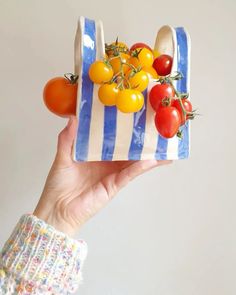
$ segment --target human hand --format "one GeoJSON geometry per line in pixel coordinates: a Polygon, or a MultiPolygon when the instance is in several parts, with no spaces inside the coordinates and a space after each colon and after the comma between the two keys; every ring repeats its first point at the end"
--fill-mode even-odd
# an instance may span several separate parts
{"type": "Polygon", "coordinates": [[[53,226],[57,229],[71,236],[73,236],[80,227],[89,219],[93,216],[112,199],[119,190],[126,185],[137,176],[155,167],[171,163],[171,161],[146,160],[142,161],[109,161],[87,162],[75,162],[72,158],[72,149],[77,127],[77,121],[76,117],[72,116],[67,125],[60,133],[58,137],[57,153],[54,161],[46,181],[41,197],[33,214],[42,219],[53,226]]]}

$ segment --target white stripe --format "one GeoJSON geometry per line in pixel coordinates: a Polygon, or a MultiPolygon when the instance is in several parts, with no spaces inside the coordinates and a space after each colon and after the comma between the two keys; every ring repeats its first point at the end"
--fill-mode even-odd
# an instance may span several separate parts
{"type": "Polygon", "coordinates": [[[172,27],[168,26],[163,26],[158,32],[156,38],[154,49],[161,53],[162,54],[167,54],[171,56],[175,55],[174,54],[173,39],[173,35],[174,31],[172,27]]]}
{"type": "Polygon", "coordinates": [[[146,118],[146,124],[144,140],[144,144],[142,153],[141,158],[141,160],[153,159],[155,156],[157,146],[158,134],[157,129],[156,129],[154,120],[155,118],[155,113],[149,102],[149,93],[151,89],[157,83],[150,79],[150,81],[148,87],[147,101],[146,118]]]}
{"type": "MultiPolygon", "coordinates": [[[[88,150],[88,161],[101,160],[103,140],[104,118],[104,105],[99,101],[98,94],[98,90],[101,85],[94,84],[92,105],[90,125],[89,143],[88,150]]],[[[96,60],[103,60],[105,53],[104,43],[103,29],[101,21],[95,23],[96,32],[96,60]]]]}
{"type": "MultiPolygon", "coordinates": [[[[167,153],[167,159],[171,159],[173,160],[178,159],[178,152],[179,138],[176,136],[173,137],[169,139],[168,138],[167,153]]],[[[171,26],[170,28],[172,32],[173,48],[173,59],[172,74],[177,71],[178,63],[178,58],[177,53],[178,55],[177,45],[178,47],[176,36],[176,32],[171,26]]],[[[173,83],[176,88],[176,86],[177,82],[175,80],[173,83]]]]}
{"type": "Polygon", "coordinates": [[[188,53],[188,65],[187,80],[187,92],[190,93],[190,77],[191,63],[190,58],[191,60],[191,40],[189,35],[187,31],[184,29],[187,39],[188,53]]]}
{"type": "Polygon", "coordinates": [[[134,115],[132,114],[127,114],[123,113],[118,110],[117,111],[117,124],[116,137],[114,153],[113,160],[128,160],[128,154],[130,146],[132,136],[133,126],[134,115]]]}

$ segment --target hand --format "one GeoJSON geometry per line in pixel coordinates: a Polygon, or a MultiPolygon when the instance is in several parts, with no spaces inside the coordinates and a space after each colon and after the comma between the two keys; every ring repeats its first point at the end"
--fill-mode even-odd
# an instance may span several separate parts
{"type": "Polygon", "coordinates": [[[58,139],[57,151],[56,156],[47,178],[45,186],[40,199],[33,214],[42,219],[53,226],[57,229],[71,236],[73,236],[82,225],[111,200],[120,189],[137,176],[155,167],[171,163],[171,161],[158,161],[154,160],[136,161],[115,161],[83,162],[74,162],[72,158],[72,149],[77,127],[77,118],[72,116],[67,125],[60,133],[58,139]]]}

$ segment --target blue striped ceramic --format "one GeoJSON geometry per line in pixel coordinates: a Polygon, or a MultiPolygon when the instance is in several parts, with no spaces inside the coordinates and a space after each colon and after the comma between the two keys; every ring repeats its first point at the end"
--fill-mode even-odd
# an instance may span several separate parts
{"type": "MultiPolygon", "coordinates": [[[[148,101],[148,93],[155,83],[154,81],[150,81],[148,89],[143,93],[145,98],[145,105],[141,111],[133,114],[125,114],[117,111],[116,107],[107,107],[101,104],[98,98],[98,86],[89,79],[88,72],[90,65],[96,60],[103,59],[105,50],[104,45],[104,39],[102,23],[82,17],[78,21],[78,27],[75,40],[75,73],[79,75],[77,105],[78,128],[73,150],[73,156],[75,161],[91,161],[132,160],[159,159],[183,159],[188,157],[190,145],[189,138],[190,127],[188,123],[182,127],[183,139],[181,140],[176,136],[170,139],[166,139],[159,135],[154,124],[154,118],[155,114],[148,101]]],[[[154,48],[162,53],[170,54],[173,58],[173,63],[172,72],[180,71],[183,75],[183,79],[175,82],[176,89],[181,92],[189,92],[190,56],[190,40],[185,28],[173,28],[169,26],[164,26],[158,32],[154,48]]]]}

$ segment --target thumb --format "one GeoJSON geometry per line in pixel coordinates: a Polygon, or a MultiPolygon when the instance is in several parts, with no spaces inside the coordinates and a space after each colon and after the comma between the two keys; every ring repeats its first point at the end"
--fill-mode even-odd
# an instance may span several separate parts
{"type": "Polygon", "coordinates": [[[71,164],[73,162],[72,157],[72,150],[77,128],[77,119],[75,116],[71,116],[65,128],[60,132],[58,136],[57,151],[56,159],[60,164],[65,165],[71,164]]]}

